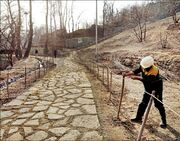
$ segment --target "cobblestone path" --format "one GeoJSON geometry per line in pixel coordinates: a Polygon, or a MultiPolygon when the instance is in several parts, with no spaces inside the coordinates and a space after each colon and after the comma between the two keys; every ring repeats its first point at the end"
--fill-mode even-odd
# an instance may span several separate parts
{"type": "Polygon", "coordinates": [[[85,73],[79,70],[77,65],[68,58],[64,60],[64,66],[60,60],[56,60],[58,64],[57,68],[48,74],[40,81],[36,83],[32,87],[12,101],[8,104],[4,104],[1,108],[0,116],[1,124],[1,140],[14,141],[18,140],[29,141],[39,141],[43,140],[48,141],[85,140],[102,140],[103,138],[100,133],[100,126],[95,105],[91,88],[91,85],[86,76],[85,73]]]}

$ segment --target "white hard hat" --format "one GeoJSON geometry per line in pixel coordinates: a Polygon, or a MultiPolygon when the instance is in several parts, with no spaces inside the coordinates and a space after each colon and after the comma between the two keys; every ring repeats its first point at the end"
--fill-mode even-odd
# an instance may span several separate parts
{"type": "Polygon", "coordinates": [[[141,60],[140,64],[143,68],[147,68],[153,65],[154,64],[154,60],[151,56],[147,56],[145,57],[141,60]]]}

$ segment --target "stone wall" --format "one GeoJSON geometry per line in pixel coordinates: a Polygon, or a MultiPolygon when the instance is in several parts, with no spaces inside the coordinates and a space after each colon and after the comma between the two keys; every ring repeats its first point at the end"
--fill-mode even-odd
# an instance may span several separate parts
{"type": "Polygon", "coordinates": [[[32,47],[30,53],[32,55],[36,55],[35,51],[36,53],[36,49],[38,51],[37,55],[39,55],[43,56],[44,54],[44,48],[36,47],[32,47]]]}
{"type": "MultiPolygon", "coordinates": [[[[121,53],[121,55],[108,53],[109,52],[105,52],[100,55],[101,57],[101,61],[108,61],[111,66],[116,68],[119,66],[115,66],[118,64],[117,61],[126,67],[129,67],[131,69],[136,68],[140,63],[142,57],[137,55],[126,53],[121,53]]],[[[177,57],[158,56],[155,56],[155,62],[159,68],[163,71],[165,76],[169,77],[175,80],[180,80],[180,57],[176,56],[177,57]]]]}

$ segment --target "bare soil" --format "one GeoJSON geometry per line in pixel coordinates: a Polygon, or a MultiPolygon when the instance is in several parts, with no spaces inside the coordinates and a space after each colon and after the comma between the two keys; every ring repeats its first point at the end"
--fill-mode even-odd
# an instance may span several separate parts
{"type": "MultiPolygon", "coordinates": [[[[173,112],[174,111],[180,115],[180,73],[180,30],[167,30],[167,28],[172,22],[172,18],[167,18],[148,25],[147,40],[142,43],[137,42],[136,37],[133,36],[132,30],[128,30],[121,33],[98,44],[99,60],[100,64],[104,64],[108,66],[113,70],[116,68],[113,63],[114,59],[118,61],[123,65],[123,61],[126,59],[131,59],[133,65],[129,66],[124,66],[131,70],[136,66],[137,66],[142,57],[149,55],[153,56],[160,69],[160,73],[169,79],[164,81],[163,100],[165,106],[167,117],[168,126],[165,130],[159,127],[160,121],[160,116],[158,110],[152,105],[148,119],[143,134],[143,139],[146,140],[164,140],[162,141],[180,140],[180,117],[173,112]],[[160,40],[160,32],[164,35],[168,34],[168,47],[164,49],[161,47],[160,40]]],[[[102,126],[104,135],[106,140],[135,140],[140,129],[141,124],[135,124],[130,122],[129,119],[134,118],[139,104],[142,98],[144,90],[142,82],[137,81],[129,79],[131,78],[126,78],[125,83],[126,95],[123,99],[122,109],[120,116],[120,120],[117,120],[117,105],[118,97],[117,95],[113,95],[112,101],[109,101],[109,94],[106,89],[99,80],[95,79],[94,75],[87,73],[88,76],[92,84],[94,95],[96,102],[99,115],[100,122],[102,126]]],[[[86,62],[94,60],[94,54],[96,47],[95,45],[82,50],[78,51],[78,55],[86,62]]],[[[122,80],[122,76],[114,75],[113,80],[114,84],[118,84],[121,89],[122,80]]]]}
{"type": "MultiPolygon", "coordinates": [[[[143,91],[143,87],[140,82],[136,81],[135,83],[131,82],[134,81],[127,78],[125,82],[126,87],[125,96],[123,97],[123,101],[119,119],[117,119],[118,103],[119,97],[120,96],[116,94],[112,94],[111,102],[109,99],[110,95],[110,94],[100,80],[97,79],[92,73],[86,72],[88,78],[91,82],[94,96],[98,112],[98,114],[104,137],[104,140],[112,140],[116,141],[127,140],[136,140],[141,126],[141,124],[137,124],[130,122],[130,118],[131,118],[135,117],[138,105],[142,97],[143,91]],[[130,90],[128,88],[133,86],[135,88],[130,90]],[[139,91],[141,93],[136,93],[139,91]]],[[[166,108],[167,115],[168,125],[167,129],[163,129],[159,127],[160,119],[160,117],[158,112],[156,108],[152,105],[150,113],[143,133],[143,137],[141,137],[145,140],[162,140],[164,141],[175,140],[180,137],[180,130],[179,126],[180,124],[179,118],[167,109],[166,108]]],[[[169,105],[177,111],[177,106],[173,107],[174,103],[172,106],[170,101],[169,105]]],[[[169,99],[167,95],[165,95],[166,100],[169,99]]],[[[119,82],[121,88],[121,79],[119,82]]],[[[175,99],[174,95],[171,99],[175,99]]],[[[172,103],[176,102],[176,101],[172,102],[172,103]]],[[[177,102],[178,103],[179,99],[177,102]]]]}

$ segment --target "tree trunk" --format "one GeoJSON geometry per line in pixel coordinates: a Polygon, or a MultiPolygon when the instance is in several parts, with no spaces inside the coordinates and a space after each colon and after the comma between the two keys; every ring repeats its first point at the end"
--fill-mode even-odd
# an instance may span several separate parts
{"type": "Polygon", "coordinates": [[[55,5],[53,5],[53,13],[52,17],[53,15],[54,26],[55,30],[54,28],[55,32],[55,36],[53,41],[53,45],[56,50],[57,48],[57,28],[56,21],[55,12],[56,8],[55,10],[55,5]]]}
{"type": "Polygon", "coordinates": [[[28,45],[24,55],[24,58],[27,58],[29,55],[31,48],[32,44],[33,30],[32,17],[32,0],[29,1],[30,11],[29,17],[30,21],[30,25],[29,36],[28,45]]]}
{"type": "Polygon", "coordinates": [[[7,0],[8,9],[9,15],[8,22],[10,25],[10,32],[11,36],[12,40],[11,38],[11,44],[10,42],[11,46],[11,50],[12,48],[15,52],[15,55],[17,59],[18,57],[18,52],[15,47],[15,30],[16,24],[13,18],[12,12],[11,9],[10,0],[7,0]]]}
{"type": "Polygon", "coordinates": [[[20,0],[16,1],[18,2],[18,23],[16,29],[17,29],[16,32],[17,30],[16,35],[16,47],[18,55],[18,59],[21,59],[22,57],[21,41],[20,33],[21,29],[21,13],[20,0]]]}
{"type": "Polygon", "coordinates": [[[48,0],[46,0],[46,36],[45,47],[44,54],[48,55],[48,0]]]}

